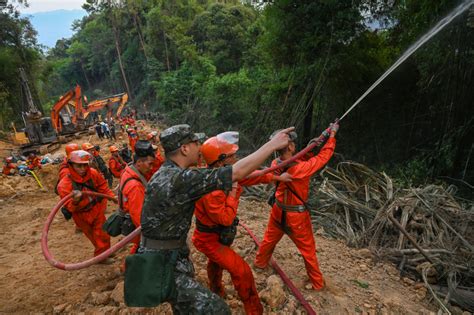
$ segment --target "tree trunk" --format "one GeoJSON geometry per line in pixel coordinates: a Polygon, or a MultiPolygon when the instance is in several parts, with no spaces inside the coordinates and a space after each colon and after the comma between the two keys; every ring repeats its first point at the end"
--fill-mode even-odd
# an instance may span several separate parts
{"type": "Polygon", "coordinates": [[[126,75],[124,67],[121,56],[121,52],[119,40],[119,36],[118,31],[113,20],[112,21],[112,25],[115,41],[115,46],[116,48],[119,65],[124,83],[130,100],[133,98],[131,92],[126,75]]]}
{"type": "Polygon", "coordinates": [[[135,27],[136,27],[139,39],[143,52],[144,56],[146,61],[148,61],[147,55],[146,53],[145,44],[141,30],[141,27],[139,19],[137,16],[137,14],[134,10],[132,14],[135,27]]]}
{"type": "Polygon", "coordinates": [[[303,145],[307,143],[313,138],[312,133],[313,108],[314,108],[313,100],[310,100],[311,104],[309,105],[304,119],[303,134],[302,140],[303,140],[302,146],[303,145]]]}
{"type": "Polygon", "coordinates": [[[163,39],[165,48],[165,52],[166,58],[167,67],[168,73],[171,69],[170,68],[170,64],[169,57],[168,48],[167,44],[166,35],[164,31],[164,29],[162,33],[163,35],[163,39]]]}
{"type": "Polygon", "coordinates": [[[91,89],[91,85],[87,75],[86,74],[84,67],[83,61],[81,58],[80,62],[81,68],[84,76],[88,86],[89,91],[91,89]]]}

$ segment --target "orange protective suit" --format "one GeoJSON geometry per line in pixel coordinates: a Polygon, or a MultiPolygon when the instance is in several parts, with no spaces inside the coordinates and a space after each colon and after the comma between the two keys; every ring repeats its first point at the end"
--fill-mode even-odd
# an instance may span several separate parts
{"type": "Polygon", "coordinates": [[[149,175],[151,177],[157,171],[158,171],[161,166],[165,161],[165,159],[161,154],[159,150],[157,148],[155,155],[155,159],[153,163],[153,167],[152,170],[149,175]]]}
{"type": "Polygon", "coordinates": [[[118,158],[112,155],[108,162],[109,166],[109,168],[111,172],[115,178],[120,178],[121,175],[126,166],[126,163],[120,158],[118,158]]]}
{"type": "MultiPolygon", "coordinates": [[[[110,247],[110,237],[106,232],[102,230],[102,226],[106,219],[104,214],[108,200],[90,196],[83,196],[77,204],[71,199],[64,205],[72,214],[73,219],[75,223],[82,231],[91,242],[95,248],[94,252],[94,256],[99,255],[110,247]]],[[[112,196],[115,196],[109,188],[106,181],[101,173],[94,169],[89,167],[85,176],[81,176],[69,165],[69,174],[61,179],[58,185],[58,192],[61,199],[63,198],[74,190],[88,191],[92,190],[82,185],[86,185],[93,188],[94,191],[112,196]]]]}
{"type": "Polygon", "coordinates": [[[138,140],[138,136],[136,132],[134,131],[132,131],[128,133],[129,143],[132,152],[135,153],[135,145],[138,140]]]}
{"type": "Polygon", "coordinates": [[[59,194],[58,189],[59,182],[66,176],[69,174],[69,165],[67,161],[67,158],[64,158],[63,163],[62,161],[59,167],[58,178],[55,188],[55,193],[58,194],[59,194]]]}
{"type": "MultiPolygon", "coordinates": [[[[141,217],[142,207],[145,195],[145,191],[146,185],[140,180],[140,176],[129,166],[127,166],[122,174],[120,181],[120,185],[122,192],[123,211],[130,214],[133,224],[137,227],[141,225],[141,217]],[[134,178],[134,180],[127,180],[130,178],[134,178]],[[127,182],[124,187],[125,180],[127,182]]],[[[140,236],[138,236],[132,240],[133,246],[131,249],[130,253],[133,254],[135,253],[139,246],[140,240],[140,236]]]]}
{"type": "Polygon", "coordinates": [[[31,159],[29,157],[26,162],[28,167],[30,170],[34,170],[36,168],[40,169],[42,168],[41,164],[41,160],[37,157],[36,156],[31,159]]]}
{"type": "MultiPolygon", "coordinates": [[[[301,212],[286,211],[286,227],[290,232],[288,236],[296,245],[303,257],[307,273],[314,289],[321,289],[324,285],[323,278],[316,255],[316,246],[313,233],[311,220],[309,210],[301,212]]],[[[330,159],[334,152],[336,142],[335,138],[330,138],[320,151],[318,155],[312,157],[307,160],[300,160],[293,166],[286,170],[291,175],[293,180],[289,184],[291,188],[301,199],[306,201],[308,197],[310,179],[313,174],[324,166],[330,159]]],[[[281,227],[282,209],[275,203],[272,208],[267,228],[262,242],[256,256],[255,265],[262,268],[266,267],[272,255],[274,249],[276,245],[285,233],[281,227]]],[[[281,204],[294,206],[303,204],[287,187],[288,183],[279,183],[275,196],[277,201],[281,204]]],[[[276,160],[271,164],[276,165],[276,160]]]]}
{"type": "Polygon", "coordinates": [[[58,178],[58,182],[68,174],[69,174],[69,165],[67,161],[67,158],[64,158],[63,163],[62,161],[59,167],[58,178]]]}
{"type": "MultiPolygon", "coordinates": [[[[215,233],[202,232],[195,228],[192,240],[196,248],[208,257],[208,261],[207,270],[210,290],[219,295],[224,297],[225,293],[222,283],[222,273],[224,269],[230,273],[232,281],[244,305],[245,310],[247,314],[263,314],[263,308],[260,301],[251,269],[244,259],[237,254],[228,246],[223,245],[219,241],[219,235],[215,233]]],[[[223,190],[214,191],[204,196],[195,203],[195,216],[200,223],[208,227],[214,227],[218,225],[229,226],[232,224],[236,216],[240,196],[243,190],[241,186],[248,186],[263,183],[270,183],[273,179],[273,174],[268,174],[254,179],[240,180],[235,197],[227,196],[223,190]]]]}

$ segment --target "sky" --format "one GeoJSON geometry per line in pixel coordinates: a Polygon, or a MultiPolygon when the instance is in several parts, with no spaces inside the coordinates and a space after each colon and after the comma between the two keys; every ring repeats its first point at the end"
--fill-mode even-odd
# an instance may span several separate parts
{"type": "Polygon", "coordinates": [[[86,1],[83,0],[28,0],[29,6],[28,8],[19,7],[19,11],[24,14],[29,14],[33,13],[50,11],[63,9],[68,10],[81,9],[82,4],[86,1]]]}
{"type": "Polygon", "coordinates": [[[29,7],[26,8],[17,4],[17,8],[23,16],[27,16],[38,33],[37,37],[38,43],[50,48],[55,46],[57,40],[63,38],[70,38],[73,34],[71,26],[74,20],[80,19],[87,13],[81,7],[85,0],[28,0],[29,7]]]}

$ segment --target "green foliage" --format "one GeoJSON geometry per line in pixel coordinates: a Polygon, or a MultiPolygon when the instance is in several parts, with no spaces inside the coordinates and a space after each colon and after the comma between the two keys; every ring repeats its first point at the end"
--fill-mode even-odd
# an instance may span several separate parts
{"type": "Polygon", "coordinates": [[[0,103],[1,107],[0,112],[0,129],[9,129],[10,122],[21,123],[21,116],[18,114],[27,109],[23,107],[18,68],[23,67],[29,80],[30,89],[36,106],[41,107],[41,102],[37,88],[37,82],[35,80],[35,76],[39,70],[41,55],[36,42],[36,33],[28,19],[21,17],[12,4],[8,4],[6,7],[2,7],[0,13],[0,103]]]}
{"type": "Polygon", "coordinates": [[[256,17],[255,11],[248,7],[240,6],[227,6],[223,4],[217,3],[212,5],[204,12],[196,16],[190,30],[194,42],[199,53],[209,57],[217,68],[217,72],[221,74],[237,71],[241,68],[243,55],[250,47],[251,43],[248,39],[248,27],[255,21],[256,17]]]}
{"type": "MultiPolygon", "coordinates": [[[[139,109],[146,107],[161,113],[169,124],[186,122],[210,134],[232,129],[241,131],[242,149],[251,149],[264,142],[273,130],[293,125],[297,128],[301,147],[339,116],[418,38],[457,4],[457,0],[349,1],[276,0],[259,7],[244,5],[239,1],[179,0],[129,0],[116,2],[87,0],[84,7],[90,14],[74,24],[76,32],[72,38],[58,40],[56,46],[43,57],[36,46],[35,33],[28,21],[5,11],[0,22],[0,103],[9,105],[0,114],[6,118],[18,112],[20,93],[16,75],[19,65],[26,67],[36,90],[35,95],[48,108],[63,94],[78,83],[90,99],[126,91],[128,84],[131,95],[131,104],[139,109]]],[[[473,167],[467,168],[474,136],[472,100],[474,96],[473,56],[474,32],[466,23],[465,13],[413,55],[381,84],[343,121],[338,139],[338,151],[347,158],[382,167],[397,174],[408,184],[416,184],[443,176],[449,176],[473,182],[473,167]]]]}

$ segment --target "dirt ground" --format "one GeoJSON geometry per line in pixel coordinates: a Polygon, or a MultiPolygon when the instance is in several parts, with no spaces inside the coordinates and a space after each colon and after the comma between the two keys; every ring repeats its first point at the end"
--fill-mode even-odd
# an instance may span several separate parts
{"type": "MultiPolygon", "coordinates": [[[[122,249],[113,259],[115,263],[107,265],[95,265],[86,269],[68,272],[53,268],[44,259],[40,245],[41,232],[47,216],[59,199],[53,192],[58,166],[48,165],[38,173],[46,189],[41,190],[32,177],[8,177],[0,175],[0,219],[1,230],[0,253],[0,274],[3,280],[0,284],[0,313],[52,313],[121,314],[138,313],[171,314],[169,304],[152,309],[126,308],[123,302],[123,277],[118,268],[128,250],[122,249]]],[[[319,292],[310,290],[302,258],[290,240],[286,236],[280,242],[273,256],[318,314],[431,314],[436,309],[427,302],[426,289],[420,284],[400,276],[395,266],[375,260],[368,250],[351,249],[340,241],[325,238],[316,233],[319,260],[328,285],[326,290],[319,292]]],[[[84,235],[75,232],[74,222],[65,220],[59,213],[53,222],[49,238],[49,248],[56,258],[67,263],[84,260],[91,257],[93,248],[84,235]]],[[[305,314],[304,310],[277,277],[274,271],[269,268],[263,271],[254,269],[254,275],[265,309],[265,314],[305,314]]],[[[270,210],[266,203],[242,200],[239,208],[240,218],[261,240],[270,210]]],[[[251,266],[256,252],[256,247],[248,234],[241,227],[233,247],[251,266]]],[[[243,307],[226,272],[224,278],[227,295],[226,299],[234,314],[243,314],[243,307]]],[[[206,257],[193,249],[192,258],[196,268],[196,278],[206,285],[206,257]]],[[[103,155],[108,159],[107,141],[101,141],[103,155]]],[[[110,204],[107,215],[114,211],[114,205],[110,204]]],[[[77,143],[83,143],[88,138],[82,138],[77,143]]],[[[94,135],[91,142],[97,142],[94,135]]]]}

